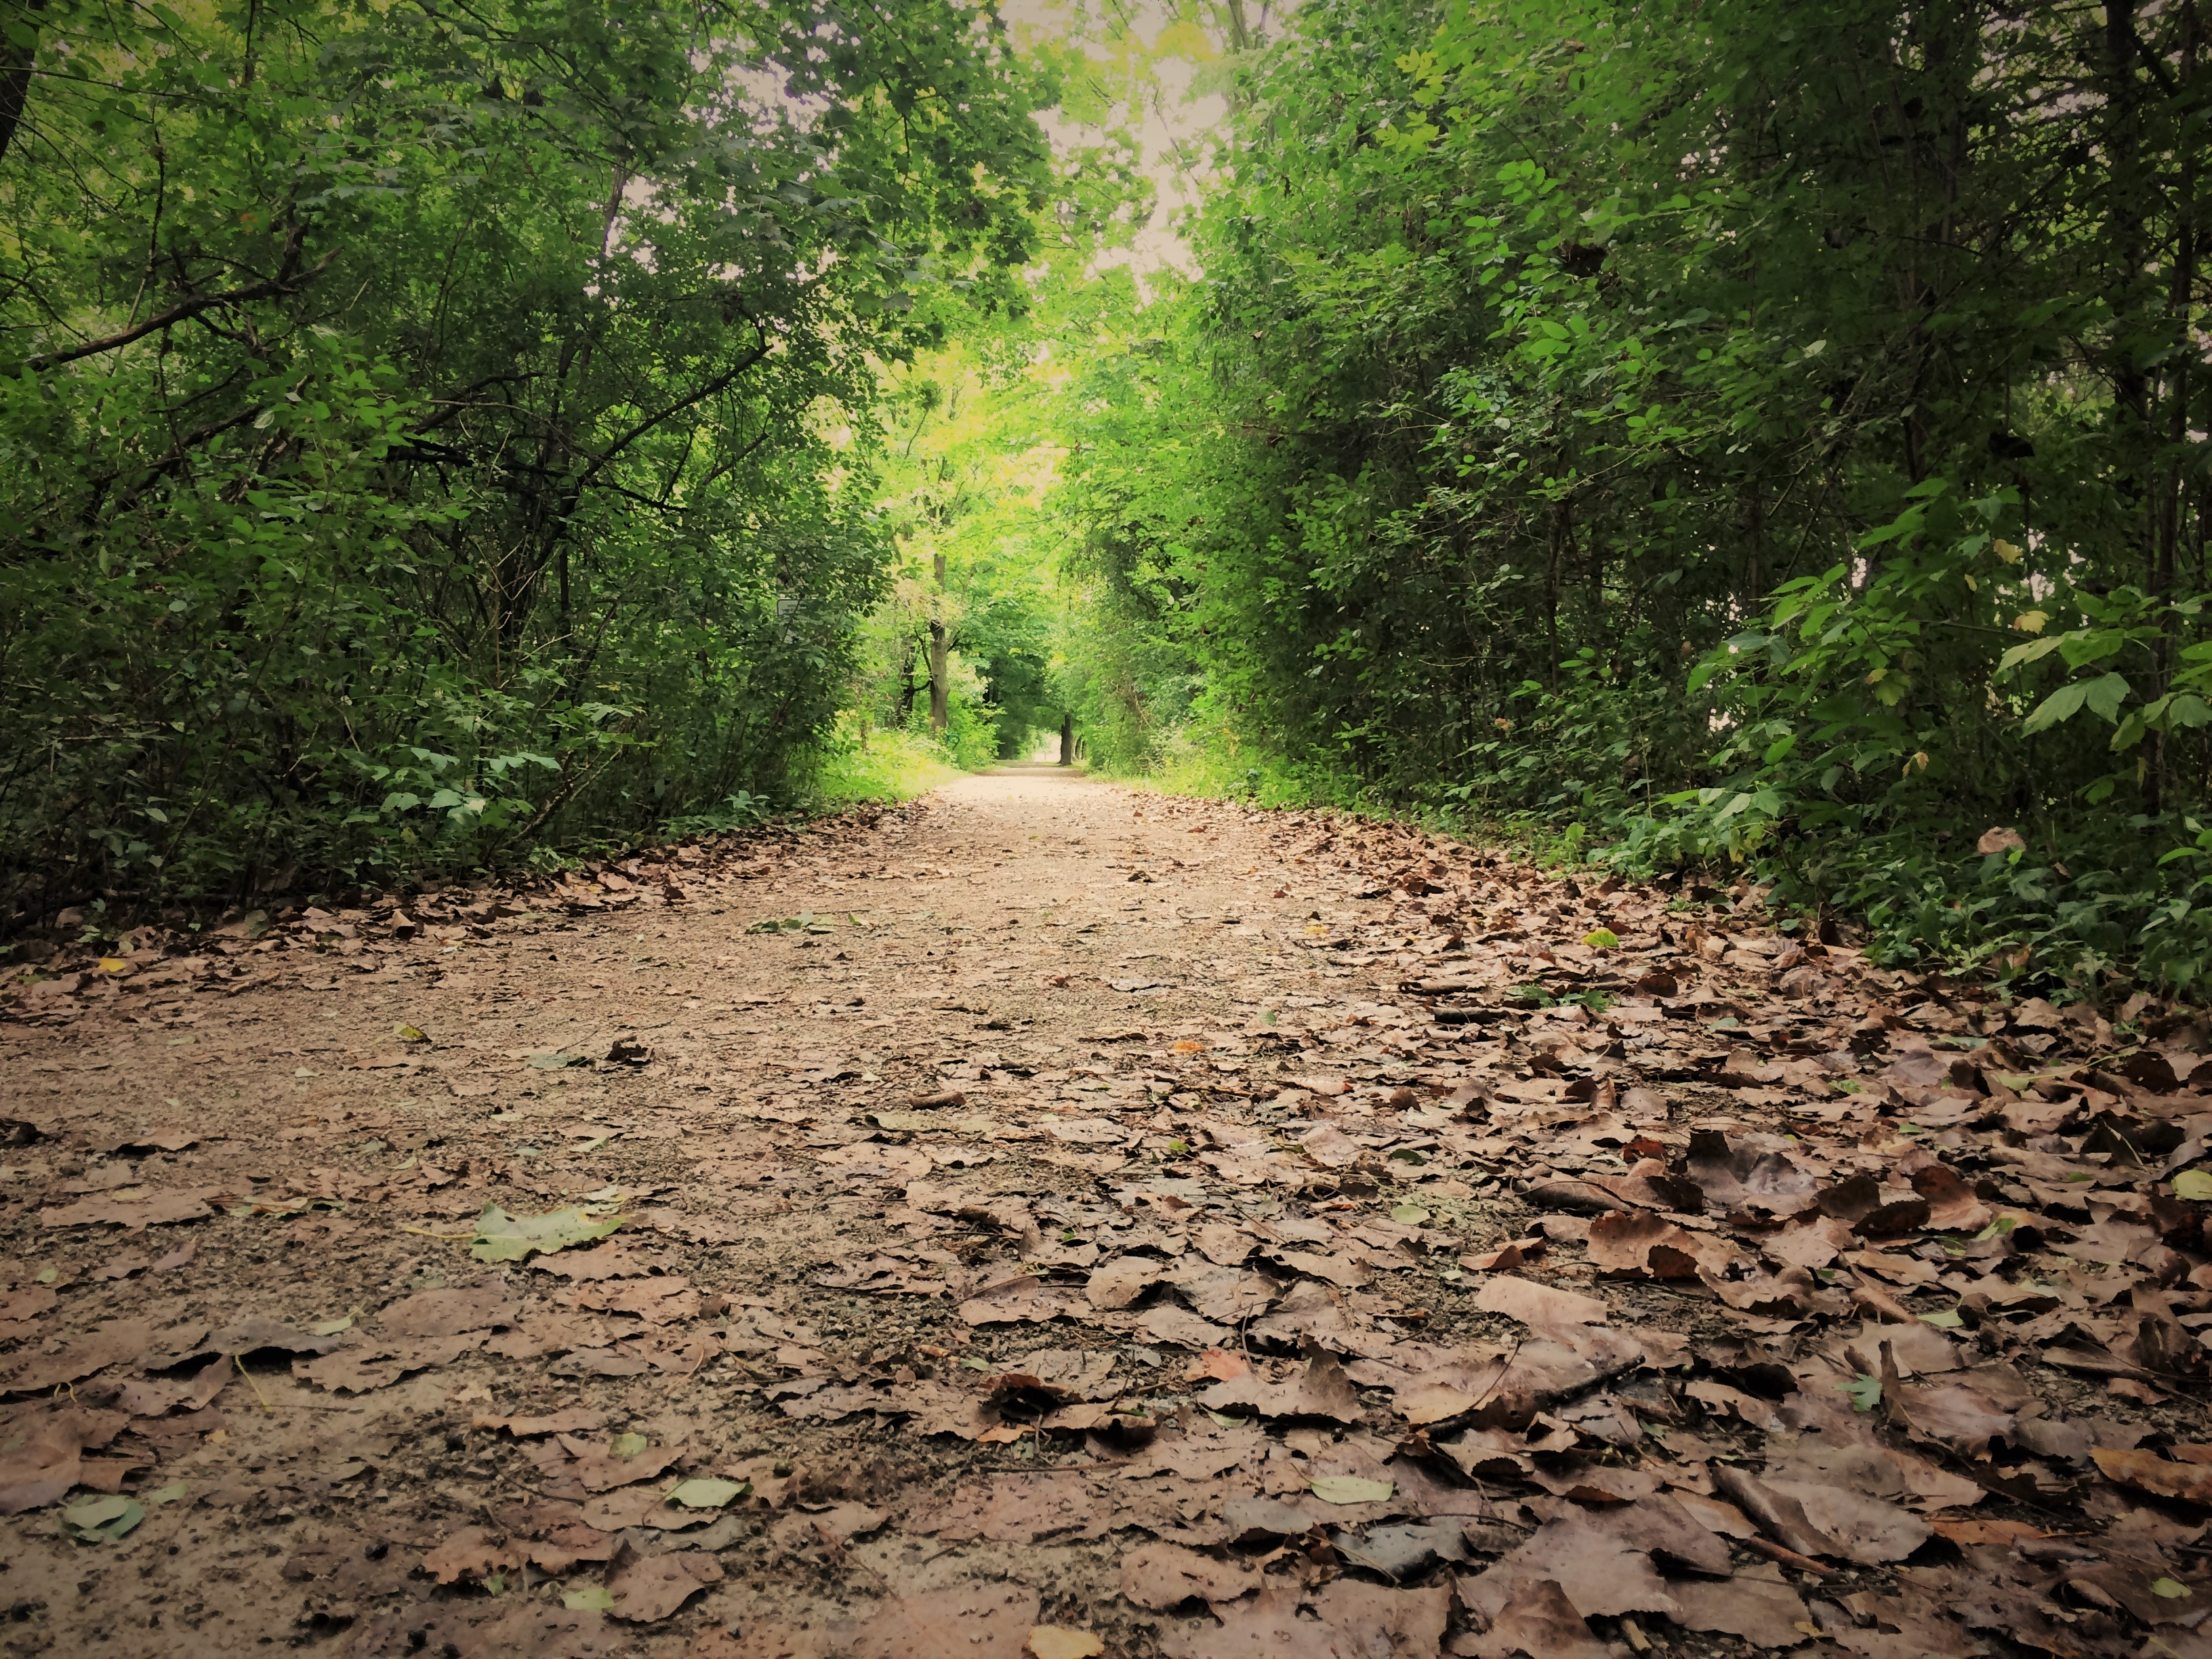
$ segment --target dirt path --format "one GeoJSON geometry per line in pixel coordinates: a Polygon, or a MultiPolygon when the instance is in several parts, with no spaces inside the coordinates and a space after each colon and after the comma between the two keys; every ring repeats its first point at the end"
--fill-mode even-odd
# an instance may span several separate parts
{"type": "Polygon", "coordinates": [[[2203,1652],[2197,1545],[2212,1450],[2195,1444],[2211,1273],[2186,1173],[2211,1124],[2194,1025],[2137,1007],[2149,1036],[1875,973],[1846,948],[1768,935],[1726,899],[1583,889],[1411,833],[1142,796],[1042,767],[967,780],[913,807],[735,852],[690,849],[505,902],[465,894],[246,921],[195,951],[149,936],[102,965],[55,958],[0,1028],[11,1145],[0,1184],[14,1274],[1,1301],[5,1652],[138,1656],[299,1645],[337,1655],[686,1655],[691,1659],[1511,1655],[1801,1648],[1902,1658],[2003,1639],[2052,1652],[2203,1652]]]}

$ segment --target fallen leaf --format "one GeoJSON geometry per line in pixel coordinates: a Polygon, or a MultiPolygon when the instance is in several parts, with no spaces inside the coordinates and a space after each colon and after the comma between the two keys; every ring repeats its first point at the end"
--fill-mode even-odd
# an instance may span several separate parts
{"type": "Polygon", "coordinates": [[[2175,1499],[2203,1506],[2212,1506],[2212,1465],[2170,1462],[2149,1451],[2100,1447],[2093,1449],[2090,1455],[2099,1470],[2108,1479],[2159,1498],[2175,1499]]]}
{"type": "Polygon", "coordinates": [[[1316,1498],[1329,1504],[1341,1505],[1387,1502],[1395,1490],[1394,1482],[1345,1475],[1319,1477],[1310,1482],[1310,1489],[1316,1498]]]}
{"type": "Polygon", "coordinates": [[[1323,1352],[1295,1370],[1288,1380],[1279,1382],[1267,1381],[1257,1370],[1206,1390],[1200,1402],[1216,1413],[1250,1409],[1269,1418],[1320,1417],[1346,1424],[1359,1421],[1360,1411],[1355,1392],[1341,1365],[1332,1356],[1323,1352]]]}
{"type": "Polygon", "coordinates": [[[137,1501],[118,1495],[85,1498],[64,1508],[60,1513],[61,1522],[70,1536],[82,1543],[113,1542],[119,1540],[136,1528],[144,1518],[145,1510],[137,1501]]]}
{"type": "Polygon", "coordinates": [[[1609,1659],[1610,1649],[1593,1635],[1556,1580],[1531,1578],[1519,1582],[1492,1617],[1488,1630],[1461,1637],[1455,1641],[1454,1652],[1474,1659],[1609,1659]]]}
{"type": "Polygon", "coordinates": [[[1793,1648],[1811,1638],[1810,1616],[1802,1599],[1782,1577],[1778,1568],[1755,1565],[1745,1568],[1726,1581],[1686,1579],[1676,1582],[1672,1589],[1680,1609],[1674,1620],[1687,1630],[1737,1635],[1759,1648],[1793,1648]]]}
{"type": "Polygon", "coordinates": [[[876,1612],[847,1632],[838,1632],[844,1645],[831,1651],[851,1654],[853,1659],[1023,1659],[1030,1630],[1036,1629],[1039,1602],[1036,1590],[1009,1583],[969,1584],[898,1596],[881,1604],[876,1612]]]}
{"type": "Polygon", "coordinates": [[[1194,1598],[1213,1601],[1231,1601],[1261,1587],[1261,1575],[1238,1564],[1221,1561],[1191,1549],[1170,1544],[1155,1543],[1139,1547],[1122,1559],[1120,1594],[1134,1605],[1153,1611],[1168,1611],[1194,1598]]]}
{"type": "Polygon", "coordinates": [[[615,1618],[635,1623],[652,1623],[670,1617],[694,1595],[723,1581],[723,1571],[713,1556],[694,1550],[635,1559],[617,1568],[606,1583],[611,1601],[606,1609],[615,1618]]]}
{"type": "Polygon", "coordinates": [[[1483,1311],[1500,1314],[1527,1324],[1549,1326],[1605,1323],[1608,1310],[1602,1301],[1508,1273],[1486,1279],[1475,1297],[1474,1305],[1483,1311]]]}
{"type": "Polygon", "coordinates": [[[1615,1212],[1596,1217],[1590,1224],[1587,1243],[1590,1262],[1604,1273],[1668,1280],[1697,1279],[1701,1268],[1724,1273],[1732,1253],[1726,1244],[1708,1236],[1695,1235],[1649,1211],[1615,1212]]]}
{"type": "Polygon", "coordinates": [[[417,1292],[389,1304],[377,1315],[377,1326],[398,1336],[415,1338],[449,1337],[465,1333],[514,1325],[519,1312],[504,1285],[495,1282],[471,1289],[434,1289],[417,1292]]]}
{"type": "Polygon", "coordinates": [[[470,1526],[458,1529],[425,1555],[422,1565],[440,1584],[452,1584],[471,1577],[481,1582],[521,1565],[522,1553],[508,1546],[505,1534],[481,1526],[470,1526]]]}
{"type": "Polygon", "coordinates": [[[623,1223],[621,1215],[596,1214],[581,1207],[569,1207],[534,1217],[517,1218],[507,1215],[496,1203],[488,1203],[477,1221],[471,1253],[477,1260],[489,1261],[520,1261],[536,1253],[550,1253],[600,1239],[615,1231],[623,1223]]]}
{"type": "Polygon", "coordinates": [[[695,1509],[720,1509],[751,1491],[750,1483],[717,1478],[696,1477],[679,1483],[666,1494],[668,1501],[695,1509]]]}
{"type": "Polygon", "coordinates": [[[542,1416],[477,1417],[471,1426],[484,1430],[503,1431],[519,1439],[553,1434],[582,1434],[595,1431],[604,1425],[605,1415],[595,1408],[580,1406],[542,1416]]]}
{"type": "Polygon", "coordinates": [[[1676,1607],[1670,1583],[1659,1578],[1647,1553],[1571,1515],[1548,1521],[1530,1538],[1483,1573],[1457,1581],[1458,1599],[1465,1605],[1492,1619],[1529,1583],[1545,1579],[1557,1582],[1577,1613],[1584,1618],[1644,1612],[1672,1614],[1676,1607]]]}

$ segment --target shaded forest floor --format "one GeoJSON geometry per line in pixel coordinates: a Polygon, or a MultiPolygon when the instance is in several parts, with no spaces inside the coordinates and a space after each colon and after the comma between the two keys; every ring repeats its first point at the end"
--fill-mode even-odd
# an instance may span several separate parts
{"type": "Polygon", "coordinates": [[[763,1659],[1644,1654],[2209,1654],[2202,1537],[2212,1464],[2203,1423],[2209,1038],[2188,1016],[2138,1004],[2104,1018],[1870,969],[1849,950],[1770,933],[1753,897],[1576,885],[1401,828],[1148,797],[1045,769],[1015,769],[777,840],[675,852],[519,896],[443,893],[354,912],[254,917],[193,948],[160,938],[9,992],[0,1054],[6,1090],[0,1651],[86,1656],[252,1650],[763,1659]]]}

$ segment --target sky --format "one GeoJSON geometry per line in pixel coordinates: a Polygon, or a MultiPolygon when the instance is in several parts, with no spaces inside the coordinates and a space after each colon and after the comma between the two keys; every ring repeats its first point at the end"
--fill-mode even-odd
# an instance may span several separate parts
{"type": "MultiPolygon", "coordinates": [[[[1152,58],[1153,91],[1143,119],[1135,125],[1145,171],[1158,190],[1158,209],[1131,248],[1108,255],[1101,264],[1129,264],[1139,276],[1169,266],[1194,276],[1197,264],[1176,228],[1181,211],[1196,204],[1211,134],[1227,121],[1228,102],[1217,93],[1192,91],[1203,60],[1218,57],[1200,31],[1176,21],[1170,6],[1156,0],[1120,0],[1115,9],[1126,17],[1146,54],[1152,58]]],[[[1002,0],[1000,13],[1017,31],[1064,41],[1079,37],[1072,7],[1060,0],[1002,0]]],[[[1126,76],[1129,65],[1096,38],[1080,42],[1103,76],[1126,76]]],[[[1048,115],[1042,123],[1056,144],[1095,142],[1097,132],[1048,115]]]]}

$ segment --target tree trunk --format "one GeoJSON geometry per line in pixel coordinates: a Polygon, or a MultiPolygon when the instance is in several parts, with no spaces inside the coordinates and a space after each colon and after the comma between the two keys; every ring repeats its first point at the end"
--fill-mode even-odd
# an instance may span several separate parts
{"type": "Polygon", "coordinates": [[[35,20],[30,15],[43,9],[46,0],[27,0],[22,8],[24,24],[33,32],[29,44],[0,44],[0,159],[4,157],[18,127],[26,105],[36,52],[35,20]]]}
{"type": "Polygon", "coordinates": [[[1064,713],[1060,728],[1058,765],[1064,767],[1072,766],[1073,760],[1073,725],[1071,714],[1064,713]]]}
{"type": "MultiPolygon", "coordinates": [[[[949,717],[947,674],[947,634],[941,615],[933,618],[929,625],[930,718],[932,732],[941,738],[946,729],[949,717]]],[[[940,552],[933,557],[934,575],[940,600],[946,586],[946,561],[940,552]]]]}

